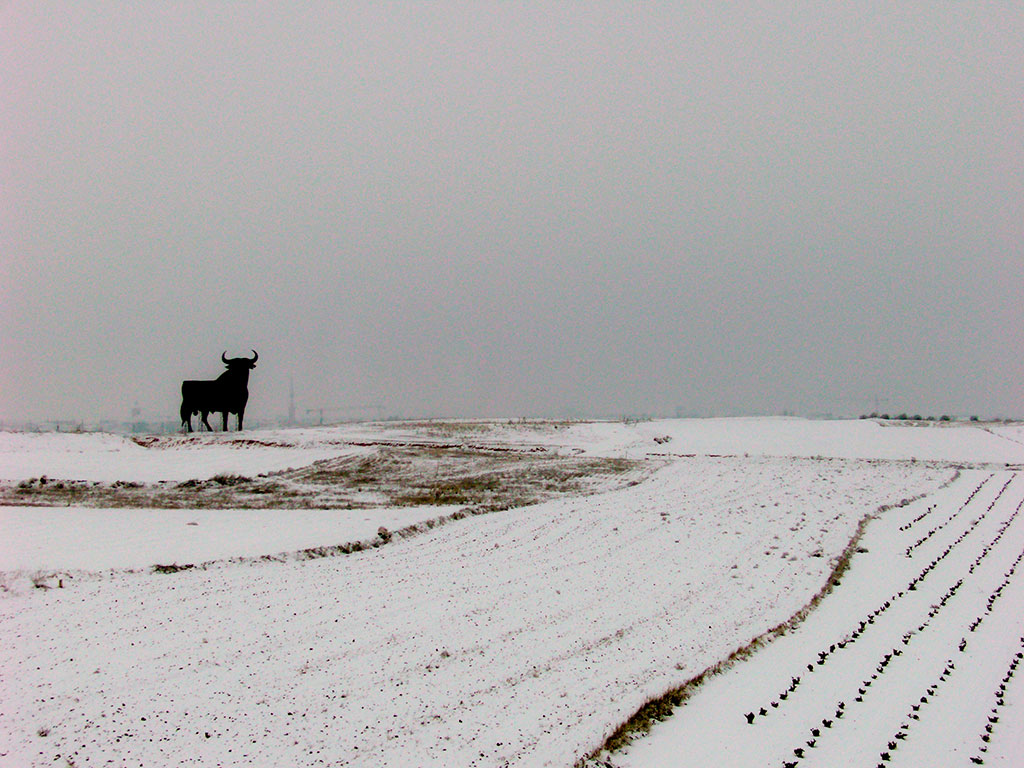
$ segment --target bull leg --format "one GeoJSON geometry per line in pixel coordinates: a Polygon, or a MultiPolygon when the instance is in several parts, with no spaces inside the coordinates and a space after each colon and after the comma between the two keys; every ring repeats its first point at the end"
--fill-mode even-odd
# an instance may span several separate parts
{"type": "Polygon", "coordinates": [[[237,417],[238,415],[237,427],[238,431],[242,431],[243,427],[243,423],[244,407],[242,407],[238,412],[237,417]]]}
{"type": "Polygon", "coordinates": [[[185,427],[187,432],[192,432],[191,421],[191,410],[183,403],[180,409],[180,414],[182,421],[182,426],[185,427]]]}
{"type": "Polygon", "coordinates": [[[229,412],[226,410],[222,412],[222,431],[228,431],[228,418],[229,412]]]}
{"type": "Polygon", "coordinates": [[[208,417],[209,411],[201,411],[201,420],[205,427],[207,431],[213,431],[213,430],[208,421],[208,417]]]}

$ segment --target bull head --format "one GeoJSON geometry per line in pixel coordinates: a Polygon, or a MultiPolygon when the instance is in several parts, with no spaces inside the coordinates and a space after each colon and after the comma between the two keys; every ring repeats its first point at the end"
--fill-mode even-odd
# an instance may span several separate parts
{"type": "Polygon", "coordinates": [[[248,359],[244,358],[240,358],[228,359],[226,356],[226,351],[222,353],[222,362],[226,365],[230,366],[233,363],[246,363],[250,369],[254,368],[258,358],[258,353],[253,349],[253,357],[248,359]]]}

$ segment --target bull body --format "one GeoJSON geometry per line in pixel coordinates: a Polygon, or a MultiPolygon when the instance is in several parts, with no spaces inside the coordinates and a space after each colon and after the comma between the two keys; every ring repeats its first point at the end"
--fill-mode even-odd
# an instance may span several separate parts
{"type": "Polygon", "coordinates": [[[248,399],[247,387],[249,372],[253,369],[259,355],[253,350],[253,358],[226,358],[226,353],[222,354],[222,360],[228,368],[216,380],[187,380],[182,382],[182,401],[180,412],[183,426],[188,432],[192,432],[191,416],[199,413],[202,424],[209,430],[213,431],[207,419],[210,413],[222,413],[223,430],[227,430],[228,414],[237,414],[239,431],[243,429],[244,410],[248,399]]]}

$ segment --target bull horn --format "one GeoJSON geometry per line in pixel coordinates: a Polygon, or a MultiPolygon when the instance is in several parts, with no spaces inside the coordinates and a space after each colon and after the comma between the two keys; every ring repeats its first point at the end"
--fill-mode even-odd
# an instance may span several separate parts
{"type": "Polygon", "coordinates": [[[258,354],[253,348],[253,356],[250,363],[254,364],[257,362],[258,358],[258,354]]]}
{"type": "Polygon", "coordinates": [[[226,364],[228,363],[228,359],[226,357],[226,351],[222,353],[222,362],[226,364]]]}

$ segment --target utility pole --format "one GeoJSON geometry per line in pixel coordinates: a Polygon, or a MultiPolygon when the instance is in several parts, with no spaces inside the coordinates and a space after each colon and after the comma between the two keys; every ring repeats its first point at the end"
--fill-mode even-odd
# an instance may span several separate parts
{"type": "Polygon", "coordinates": [[[287,422],[289,426],[294,426],[296,422],[295,417],[294,386],[293,377],[290,377],[289,394],[289,398],[288,417],[287,422]]]}

